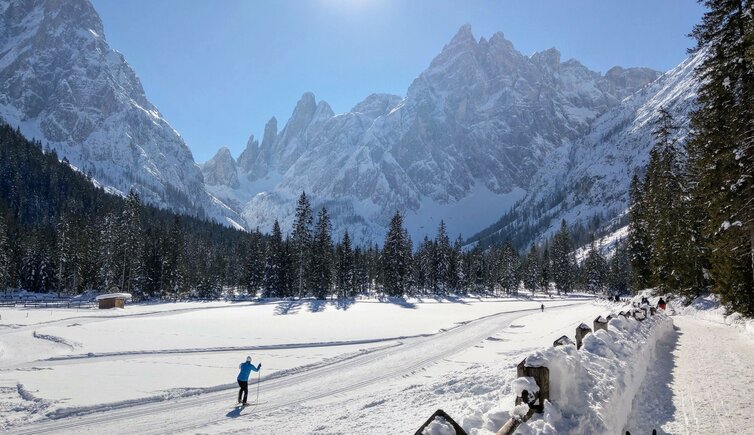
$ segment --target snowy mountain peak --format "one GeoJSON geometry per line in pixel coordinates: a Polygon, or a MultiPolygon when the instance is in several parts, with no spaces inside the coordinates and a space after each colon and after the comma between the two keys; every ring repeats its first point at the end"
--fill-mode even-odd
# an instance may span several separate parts
{"type": "Polygon", "coordinates": [[[209,160],[202,165],[202,170],[206,184],[211,186],[218,185],[223,185],[235,188],[239,187],[239,183],[236,166],[236,162],[233,158],[230,151],[227,147],[223,146],[219,150],[214,157],[209,160]]]}
{"type": "Polygon", "coordinates": [[[36,138],[47,144],[81,170],[89,173],[99,183],[121,192],[136,188],[147,202],[192,214],[207,214],[220,220],[224,219],[223,212],[205,192],[202,174],[189,149],[178,134],[148,100],[139,79],[121,54],[107,45],[101,20],[89,0],[0,0],[0,117],[13,126],[18,126],[26,136],[36,138]]]}
{"type": "Polygon", "coordinates": [[[349,112],[364,115],[369,119],[375,119],[380,116],[387,114],[404,99],[400,96],[388,94],[372,94],[354,106],[349,112]]]}
{"type": "Polygon", "coordinates": [[[532,56],[532,61],[539,65],[552,71],[556,71],[560,68],[561,60],[561,54],[556,48],[551,48],[546,50],[535,53],[532,56]]]}
{"type": "Polygon", "coordinates": [[[245,172],[249,172],[251,169],[259,153],[259,143],[252,133],[248,139],[246,147],[243,152],[239,156],[237,162],[237,166],[245,172]]]}
{"type": "MultiPolygon", "coordinates": [[[[587,133],[550,154],[532,179],[529,192],[519,205],[494,225],[474,236],[471,240],[486,245],[509,238],[522,248],[536,240],[542,240],[555,232],[564,218],[571,225],[591,226],[596,229],[611,230],[623,224],[628,203],[629,184],[633,174],[642,172],[648,161],[648,155],[654,141],[652,133],[660,108],[668,109],[677,125],[685,126],[676,132],[679,143],[686,139],[690,114],[694,107],[698,85],[694,72],[707,54],[702,50],[647,85],[641,85],[657,73],[647,68],[630,68],[614,67],[605,74],[610,90],[640,89],[594,120],[587,133]]],[[[572,71],[584,67],[569,60],[572,71]]]]}
{"type": "Polygon", "coordinates": [[[472,44],[476,45],[477,43],[472,31],[472,27],[469,23],[465,23],[467,24],[462,25],[446,47],[451,46],[468,44],[472,44]]]}
{"type": "Polygon", "coordinates": [[[275,219],[281,219],[284,231],[290,227],[295,199],[303,189],[310,195],[314,206],[328,205],[337,233],[347,228],[360,241],[379,241],[394,210],[402,211],[415,238],[435,230],[439,219],[444,217],[450,233],[469,234],[493,222],[488,208],[506,209],[527,190],[534,174],[552,152],[586,134],[592,121],[643,85],[653,80],[659,73],[631,75],[624,71],[608,78],[574,61],[560,62],[560,52],[550,49],[525,57],[501,33],[476,41],[469,25],[464,25],[410,86],[405,97],[373,93],[344,114],[334,115],[329,106],[308,93],[302,96],[279,135],[276,122],[267,126],[254,165],[238,164],[247,183],[229,193],[226,188],[212,190],[216,196],[243,204],[242,213],[251,226],[269,229],[275,219]],[[615,81],[630,76],[621,86],[615,81]],[[469,219],[469,210],[480,210],[469,219]]]}

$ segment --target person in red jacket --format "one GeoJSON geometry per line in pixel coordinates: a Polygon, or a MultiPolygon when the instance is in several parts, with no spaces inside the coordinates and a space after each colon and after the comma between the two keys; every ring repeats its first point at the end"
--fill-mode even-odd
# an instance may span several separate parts
{"type": "Polygon", "coordinates": [[[666,303],[663,298],[660,298],[657,305],[658,308],[664,310],[666,309],[666,303]]]}

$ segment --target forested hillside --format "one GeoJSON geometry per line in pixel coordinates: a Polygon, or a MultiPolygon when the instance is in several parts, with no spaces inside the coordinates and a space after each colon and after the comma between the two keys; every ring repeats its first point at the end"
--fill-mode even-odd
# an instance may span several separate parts
{"type": "Polygon", "coordinates": [[[752,5],[748,2],[707,0],[705,4],[709,10],[692,33],[698,43],[696,50],[707,50],[708,56],[695,71],[700,84],[698,108],[691,114],[691,138],[683,147],[674,140],[674,132],[680,128],[669,112],[663,110],[654,131],[655,141],[645,178],[635,177],[632,184],[629,240],[634,288],[658,287],[662,290],[693,297],[709,290],[716,292],[728,306],[742,313],[754,316],[754,27],[752,19],[752,5]]]}
{"type": "Polygon", "coordinates": [[[535,247],[523,258],[510,243],[484,250],[479,247],[463,251],[460,238],[452,242],[442,221],[434,239],[426,238],[415,246],[408,235],[400,214],[396,213],[383,246],[353,246],[347,232],[340,241],[333,241],[329,213],[323,208],[314,213],[305,193],[300,197],[292,233],[286,236],[276,224],[271,235],[241,231],[145,205],[133,191],[125,198],[108,193],[51,151],[43,151],[41,143],[28,141],[19,132],[6,125],[0,127],[0,246],[0,275],[3,287],[74,295],[88,290],[129,292],[138,298],[212,298],[242,294],[270,297],[350,297],[360,294],[414,295],[478,292],[516,294],[520,283],[531,290],[568,292],[585,287],[592,291],[626,291],[627,268],[619,266],[626,256],[617,254],[609,262],[594,249],[580,267],[572,253],[575,246],[566,226],[552,239],[552,246],[535,247]]]}
{"type": "Polygon", "coordinates": [[[133,192],[126,198],[110,194],[97,187],[83,174],[75,170],[51,151],[43,152],[40,143],[27,141],[19,132],[3,124],[0,128],[0,214],[2,218],[0,258],[3,286],[34,291],[52,291],[73,294],[90,289],[105,291],[116,289],[133,293],[137,296],[183,296],[192,288],[202,294],[211,293],[224,284],[238,283],[242,253],[248,240],[246,233],[195,218],[177,215],[142,203],[137,194],[133,192]]]}

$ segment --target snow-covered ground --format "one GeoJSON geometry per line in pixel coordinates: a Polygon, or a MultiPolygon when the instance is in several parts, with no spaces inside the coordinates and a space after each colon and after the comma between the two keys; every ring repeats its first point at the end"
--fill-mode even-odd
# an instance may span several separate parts
{"type": "Polygon", "coordinates": [[[754,433],[754,415],[751,411],[751,386],[754,382],[754,343],[739,331],[734,328],[684,315],[679,315],[674,318],[676,329],[658,348],[655,360],[633,405],[633,411],[627,427],[633,433],[650,433],[655,428],[659,433],[684,434],[735,434],[754,433]]]}
{"type": "MultiPolygon", "coordinates": [[[[562,334],[572,335],[576,325],[610,309],[583,299],[545,300],[545,313],[538,311],[541,300],[460,298],[447,300],[361,300],[343,306],[333,302],[187,303],[130,306],[123,310],[100,310],[0,308],[0,427],[23,433],[60,432],[135,433],[194,432],[313,433],[410,433],[440,406],[473,434],[494,433],[508,416],[514,398],[510,383],[515,376],[515,365],[530,352],[549,346],[562,334]],[[237,365],[249,354],[262,364],[259,405],[239,411],[234,408],[237,365]]],[[[249,392],[256,398],[255,382],[249,392]]]]}
{"type": "MultiPolygon", "coordinates": [[[[697,298],[686,307],[679,298],[669,302],[669,311],[673,314],[674,330],[659,343],[643,384],[633,403],[633,409],[625,429],[635,433],[651,433],[654,429],[659,434],[735,434],[754,433],[754,416],[750,409],[752,395],[751,386],[754,382],[754,320],[746,318],[737,313],[727,313],[713,294],[697,298]]],[[[659,298],[655,297],[650,299],[654,303],[659,298]]]]}

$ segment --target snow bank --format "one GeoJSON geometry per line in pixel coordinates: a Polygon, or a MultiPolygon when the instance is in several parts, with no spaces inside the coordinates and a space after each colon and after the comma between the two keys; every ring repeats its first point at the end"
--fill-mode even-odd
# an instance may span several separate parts
{"type": "Polygon", "coordinates": [[[441,416],[437,416],[422,432],[422,435],[457,435],[454,427],[441,416]]]}
{"type": "Polygon", "coordinates": [[[677,314],[684,315],[711,322],[723,324],[738,328],[750,338],[754,340],[754,319],[748,318],[737,312],[730,313],[720,302],[718,295],[711,294],[696,298],[687,306],[683,305],[683,300],[680,298],[671,299],[668,303],[672,309],[677,314]]]}
{"type": "Polygon", "coordinates": [[[673,322],[666,314],[659,314],[641,322],[631,318],[614,318],[609,322],[607,331],[601,330],[585,336],[582,349],[577,351],[574,345],[559,346],[535,353],[527,358],[527,366],[547,366],[550,371],[550,400],[545,403],[544,414],[522,425],[517,432],[522,434],[557,433],[621,433],[630,413],[634,397],[640,389],[658,341],[673,331],[673,322]]]}

